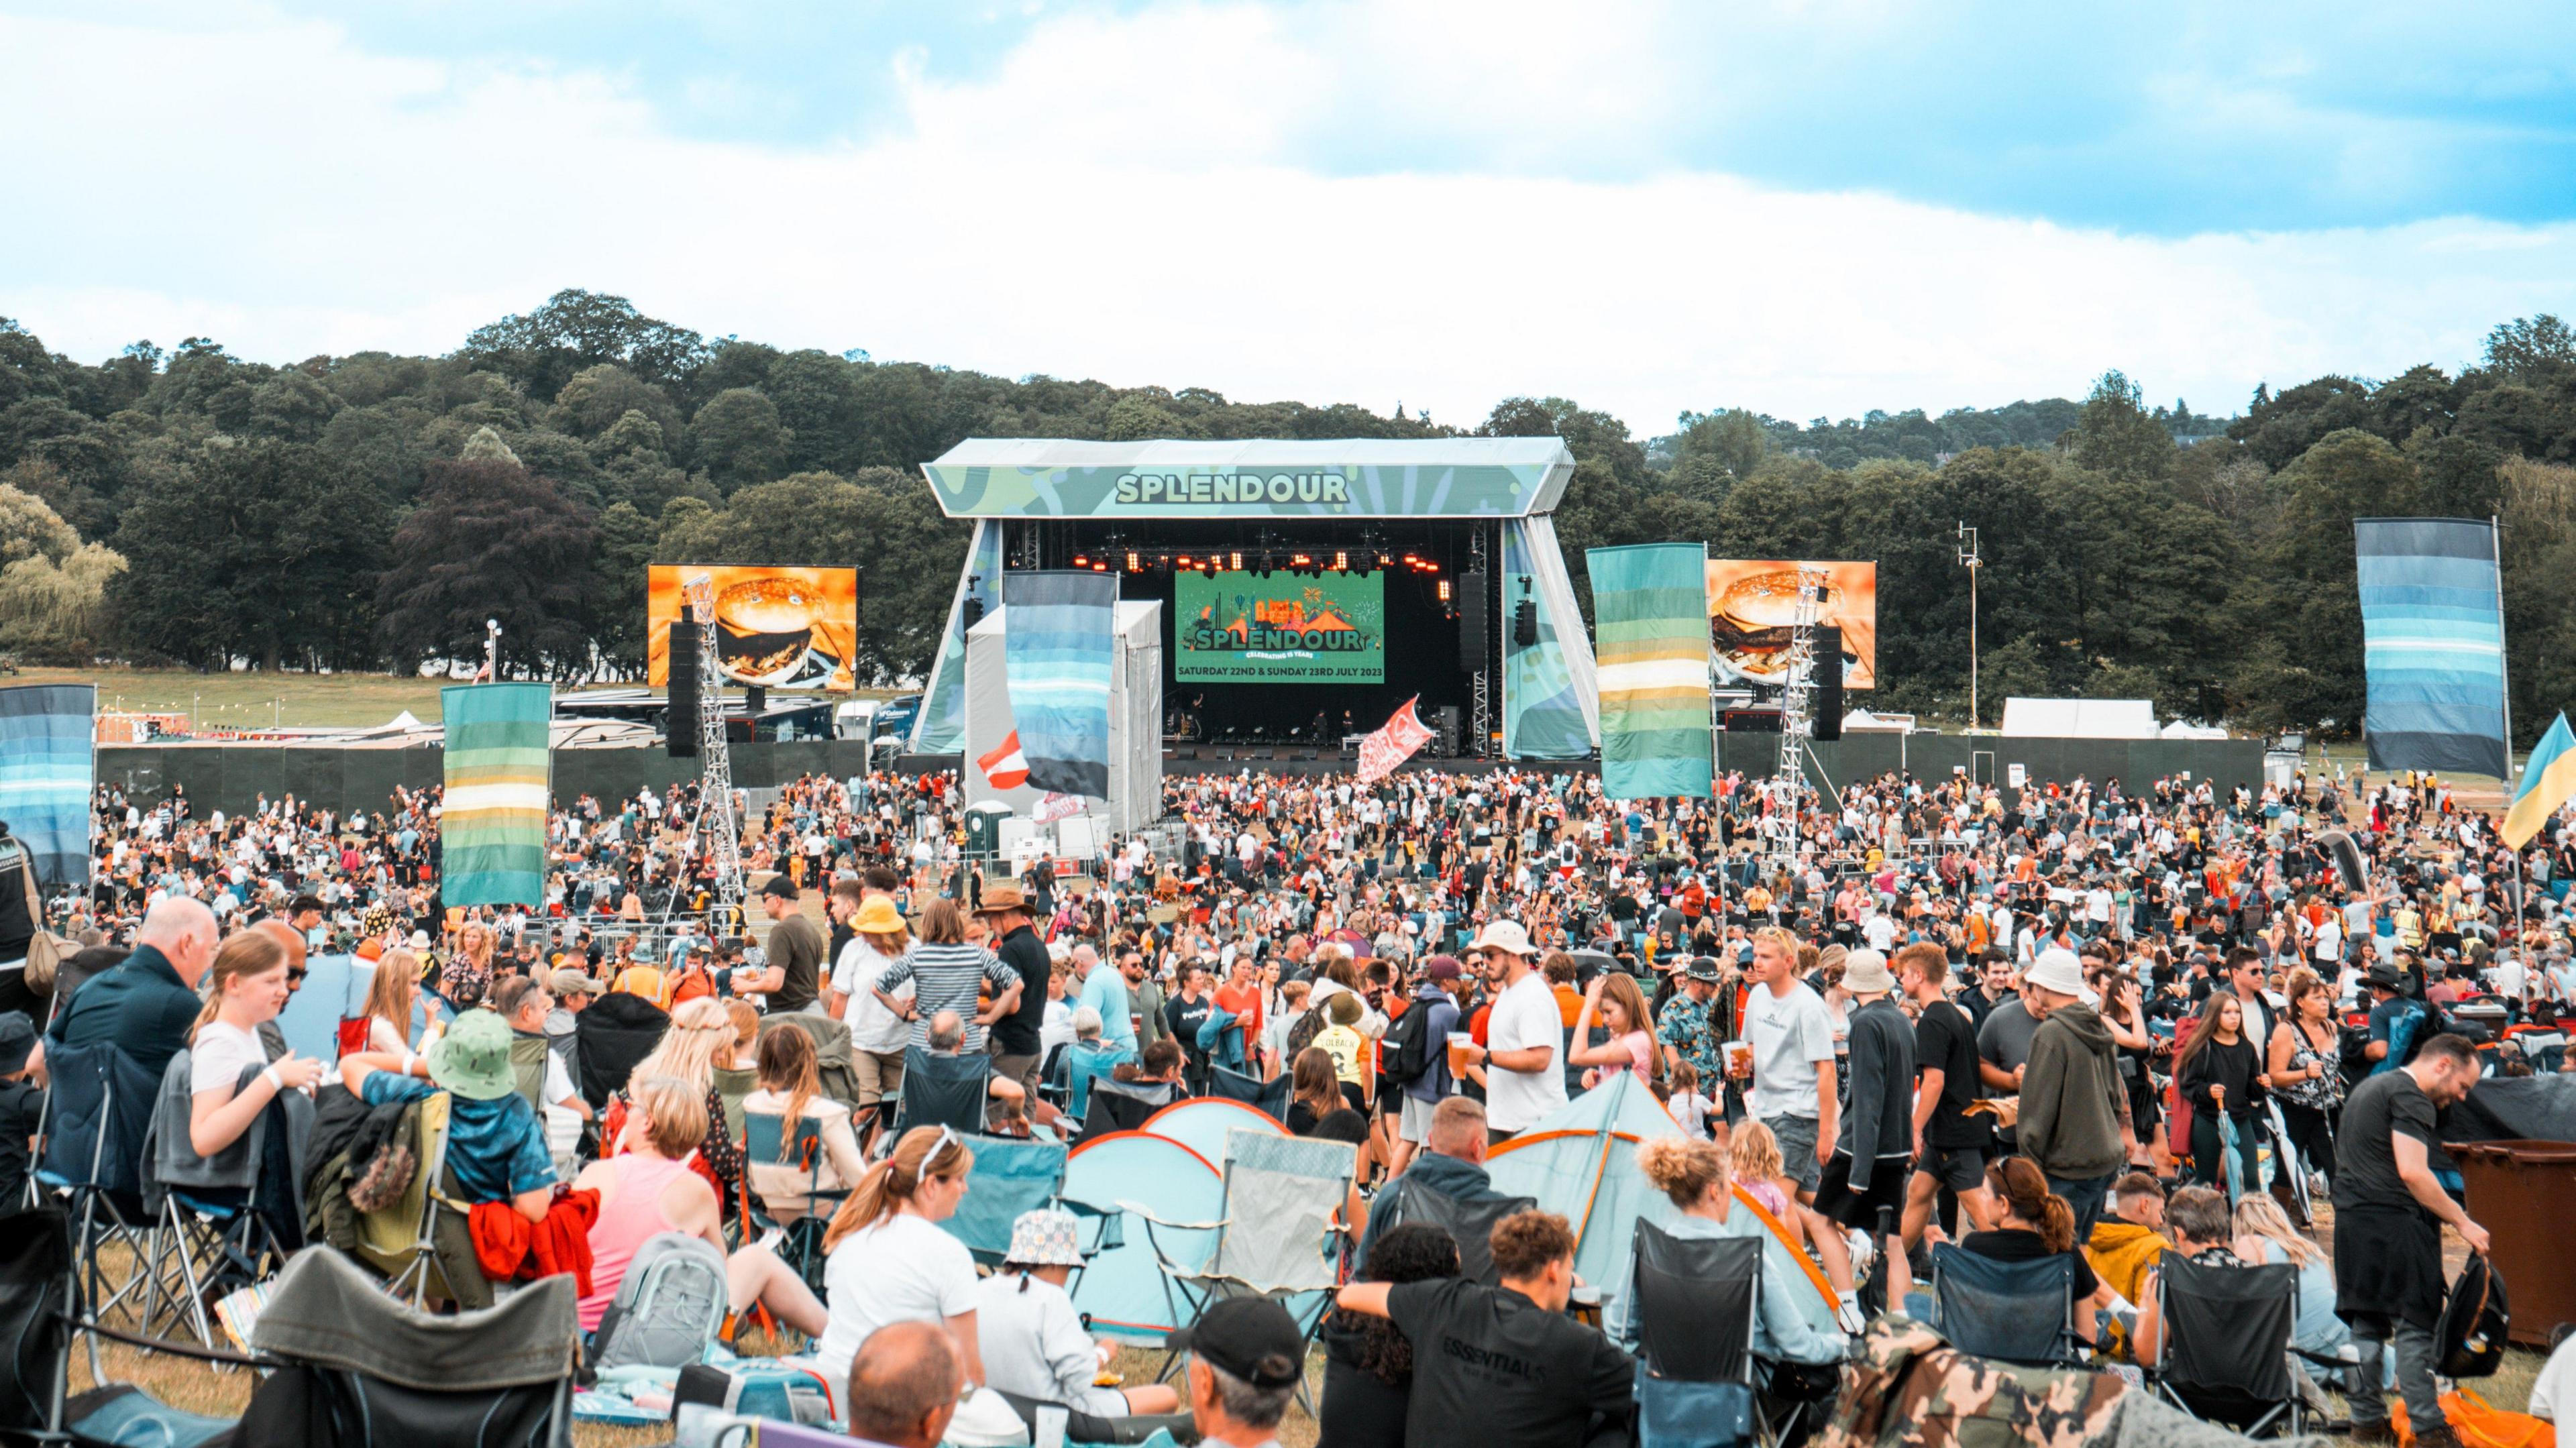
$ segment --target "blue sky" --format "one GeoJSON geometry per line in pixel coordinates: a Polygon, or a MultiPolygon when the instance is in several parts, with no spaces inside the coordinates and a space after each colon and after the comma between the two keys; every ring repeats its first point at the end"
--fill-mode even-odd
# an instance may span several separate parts
{"type": "Polygon", "coordinates": [[[0,117],[46,146],[0,161],[39,224],[0,231],[0,308],[77,356],[198,331],[276,361],[370,345],[443,352],[473,324],[572,284],[624,292],[651,312],[713,332],[986,368],[1386,405],[1401,397],[1462,422],[1514,391],[1570,394],[1661,432],[1678,408],[1739,404],[1794,417],[2069,393],[2111,365],[2204,406],[2234,407],[2254,383],[2467,360],[2488,326],[2534,310],[2576,310],[2576,6],[2375,4],[2133,7],[1850,0],[1651,4],[1434,3],[910,4],[228,0],[119,7],[0,1],[0,117]]]}

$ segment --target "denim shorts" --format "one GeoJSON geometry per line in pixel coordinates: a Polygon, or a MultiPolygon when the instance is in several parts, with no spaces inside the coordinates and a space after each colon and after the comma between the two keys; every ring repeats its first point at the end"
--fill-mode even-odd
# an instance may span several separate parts
{"type": "Polygon", "coordinates": [[[1783,1162],[1783,1174],[1803,1192],[1814,1192],[1821,1181],[1822,1165],[1816,1156],[1819,1122],[1817,1118],[1783,1114],[1762,1118],[1763,1124],[1771,1130],[1778,1142],[1783,1162]]]}

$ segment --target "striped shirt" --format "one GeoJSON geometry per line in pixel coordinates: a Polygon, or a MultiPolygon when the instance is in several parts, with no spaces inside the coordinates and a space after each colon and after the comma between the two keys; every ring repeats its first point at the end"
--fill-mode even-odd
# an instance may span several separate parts
{"type": "Polygon", "coordinates": [[[1019,975],[1004,965],[993,951],[975,943],[935,944],[916,940],[878,979],[875,988],[890,994],[907,979],[915,983],[917,1016],[912,1023],[911,1044],[928,1050],[931,1019],[942,1010],[956,1011],[965,1028],[960,1054],[979,1055],[985,1050],[986,1027],[975,1021],[979,983],[989,982],[995,998],[1021,983],[1019,975]]]}

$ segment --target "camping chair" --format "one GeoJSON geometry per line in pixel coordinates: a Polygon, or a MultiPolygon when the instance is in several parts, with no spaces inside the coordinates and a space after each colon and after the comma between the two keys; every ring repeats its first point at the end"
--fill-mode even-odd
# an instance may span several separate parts
{"type": "Polygon", "coordinates": [[[786,1119],[778,1114],[745,1112],[744,1116],[746,1163],[774,1163],[786,1160],[802,1163],[806,1174],[804,1193],[808,1203],[805,1216],[784,1223],[769,1215],[758,1192],[746,1192],[749,1221],[759,1231],[782,1231],[782,1257],[818,1294],[821,1290],[822,1237],[836,1206],[850,1194],[847,1186],[827,1190],[820,1185],[825,1149],[822,1118],[806,1116],[797,1121],[792,1146],[782,1158],[786,1134],[786,1119]]]}
{"type": "Polygon", "coordinates": [[[1679,1239],[1641,1217],[1634,1228],[1629,1316],[1637,1341],[1636,1399],[1639,1448],[1725,1448],[1752,1439],[1761,1425],[1755,1388],[1753,1334],[1759,1304],[1763,1244],[1757,1238],[1679,1239]]]}
{"type": "Polygon", "coordinates": [[[2196,1418],[2234,1426],[2251,1438],[2271,1429],[2295,1438],[2301,1436],[2303,1405],[2290,1365],[2290,1344],[2299,1311],[2299,1270],[2292,1265],[2208,1266],[2169,1252],[2159,1269],[2157,1289],[2164,1325],[2156,1361],[2143,1368],[2156,1393],[2196,1418]]]}
{"type": "Polygon", "coordinates": [[[908,1047],[893,1130],[885,1139],[887,1150],[912,1128],[944,1125],[964,1136],[984,1131],[992,1061],[988,1055],[935,1055],[918,1046],[908,1047]]]}
{"type": "Polygon", "coordinates": [[[1431,1223],[1448,1233],[1458,1248],[1462,1277],[1493,1287],[1500,1279],[1490,1256],[1491,1229],[1504,1218],[1537,1205],[1535,1197],[1511,1197],[1469,1204],[1410,1180],[1409,1172],[1381,1194],[1372,1211],[1371,1230],[1375,1233],[1414,1221],[1431,1223]]]}
{"type": "Polygon", "coordinates": [[[1064,1144],[1008,1137],[976,1136],[966,1140],[974,1155],[968,1191],[953,1214],[941,1224],[966,1245],[979,1264],[998,1267],[1005,1258],[1019,1214],[1056,1203],[1064,1184],[1068,1151],[1064,1144]]]}
{"type": "Polygon", "coordinates": [[[2073,1261],[2063,1254],[2026,1262],[2005,1262],[1975,1254],[1947,1242],[1930,1248],[1934,1326],[1962,1353],[2031,1367],[2065,1367],[2080,1362],[2072,1321],[2073,1261]]]}
{"type": "Polygon", "coordinates": [[[429,1297],[431,1276],[435,1272],[447,1298],[459,1301],[460,1294],[439,1259],[436,1238],[443,1211],[465,1215],[470,1209],[455,1196],[447,1155],[451,1098],[443,1091],[422,1098],[406,1109],[406,1132],[417,1164],[412,1179],[392,1206],[357,1216],[357,1258],[390,1279],[384,1287],[393,1297],[421,1307],[429,1297]]]}
{"type": "MultiPolygon", "coordinates": [[[[1240,1297],[1266,1297],[1289,1309],[1311,1342],[1319,1331],[1340,1278],[1341,1251],[1348,1234],[1341,1215],[1356,1169],[1356,1148],[1347,1143],[1235,1129],[1226,1134],[1221,1217],[1212,1223],[1166,1221],[1132,1200],[1120,1204],[1143,1220],[1162,1275],[1171,1322],[1192,1322],[1213,1302],[1240,1297]],[[1212,1233],[1216,1239],[1200,1263],[1175,1259],[1180,1234],[1212,1233]]],[[[1161,1376],[1168,1377],[1180,1357],[1177,1349],[1168,1352],[1161,1376]]],[[[1301,1379],[1299,1398],[1309,1396],[1301,1379]]]]}
{"type": "Polygon", "coordinates": [[[494,1307],[438,1317],[392,1300],[358,1266],[328,1247],[315,1247],[291,1258],[251,1333],[259,1355],[285,1364],[259,1388],[244,1419],[246,1441],[274,1441],[249,1432],[255,1425],[299,1429],[298,1439],[364,1447],[468,1441],[499,1448],[548,1448],[568,1441],[578,1331],[574,1279],[560,1274],[523,1287],[494,1307]]]}
{"type": "MultiPolygon", "coordinates": [[[[135,1059],[114,1045],[70,1046],[52,1041],[47,1050],[48,1089],[42,1121],[43,1144],[34,1175],[45,1189],[60,1194],[73,1231],[75,1311],[92,1320],[102,1319],[131,1300],[138,1308],[149,1295],[153,1217],[142,1197],[142,1164],[156,1082],[135,1059]],[[121,1274],[104,1261],[109,1246],[122,1247],[127,1259],[121,1274]]],[[[103,1381],[94,1340],[90,1345],[94,1381],[103,1381]]]]}
{"type": "MultiPolygon", "coordinates": [[[[299,1242],[281,1241],[273,1220],[300,1221],[302,1213],[292,1185],[284,1187],[290,1200],[269,1203],[278,1217],[262,1211],[261,1191],[277,1168],[267,1159],[271,1152],[286,1153],[288,1182],[300,1181],[301,1173],[292,1167],[292,1113],[301,1108],[309,1131],[310,1107],[298,1093],[280,1094],[258,1113],[235,1146],[210,1159],[196,1154],[190,1141],[192,1053],[184,1049],[172,1056],[147,1136],[145,1201],[155,1212],[155,1230],[146,1269],[145,1333],[161,1332],[165,1322],[186,1327],[201,1346],[217,1346],[207,1303],[230,1289],[267,1278],[299,1242]]],[[[239,1086],[256,1078],[259,1068],[246,1067],[239,1086]]]]}
{"type": "Polygon", "coordinates": [[[1077,1144],[1109,1133],[1142,1129],[1155,1113],[1176,1098],[1177,1093],[1167,1084],[1149,1090],[1103,1078],[1096,1078],[1091,1082],[1087,1114],[1076,1139],[1077,1144]]]}
{"type": "Polygon", "coordinates": [[[136,1387],[112,1383],[98,1368],[97,1338],[105,1337],[146,1350],[239,1365],[252,1359],[171,1344],[101,1326],[81,1312],[72,1219],[59,1207],[47,1205],[0,1219],[0,1366],[0,1441],[75,1445],[150,1444],[158,1448],[193,1448],[233,1432],[233,1422],[172,1409],[136,1387]],[[68,1395],[72,1335],[90,1338],[93,1388],[74,1399],[68,1395]]]}
{"type": "Polygon", "coordinates": [[[1211,1068],[1208,1095],[1243,1102],[1276,1119],[1284,1120],[1288,1108],[1292,1078],[1286,1073],[1267,1081],[1220,1067],[1211,1068]]]}

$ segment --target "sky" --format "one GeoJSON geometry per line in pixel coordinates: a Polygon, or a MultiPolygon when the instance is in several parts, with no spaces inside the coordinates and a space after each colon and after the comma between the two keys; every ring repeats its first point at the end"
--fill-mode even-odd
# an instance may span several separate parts
{"type": "Polygon", "coordinates": [[[2576,312],[2576,8],[2562,4],[2180,3],[2151,7],[1928,0],[1259,3],[1253,0],[684,3],[680,0],[150,0],[118,5],[0,0],[1,313],[80,360],[199,334],[271,363],[368,349],[446,353],[474,327],[574,286],[624,295],[649,314],[714,335],[962,367],[1414,411],[1468,426],[1508,395],[1565,395],[1661,434],[1681,411],[1736,406],[1797,419],[2079,395],[2108,367],[2207,413],[2239,411],[2254,386],[2471,361],[2490,326],[2535,311],[2576,312]]]}

